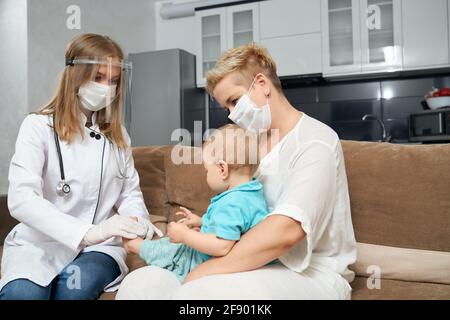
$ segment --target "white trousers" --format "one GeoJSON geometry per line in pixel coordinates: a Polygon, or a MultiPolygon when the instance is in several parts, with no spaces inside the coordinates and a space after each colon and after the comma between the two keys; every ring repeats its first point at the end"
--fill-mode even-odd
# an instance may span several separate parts
{"type": "Polygon", "coordinates": [[[314,300],[321,299],[342,300],[351,298],[351,288],[347,281],[334,271],[310,267],[302,273],[293,272],[281,264],[274,264],[252,271],[232,274],[208,276],[182,285],[173,273],[158,267],[149,266],[138,269],[126,276],[121,285],[115,299],[122,300],[166,300],[170,299],[179,300],[314,300]]]}

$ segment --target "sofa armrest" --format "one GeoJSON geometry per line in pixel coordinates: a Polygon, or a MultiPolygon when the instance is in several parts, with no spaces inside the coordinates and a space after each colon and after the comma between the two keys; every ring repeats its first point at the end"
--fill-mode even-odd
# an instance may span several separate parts
{"type": "Polygon", "coordinates": [[[5,195],[0,195],[0,245],[3,245],[4,240],[8,234],[13,228],[14,226],[18,224],[18,221],[11,217],[11,216],[8,209],[7,202],[7,196],[5,195]]]}

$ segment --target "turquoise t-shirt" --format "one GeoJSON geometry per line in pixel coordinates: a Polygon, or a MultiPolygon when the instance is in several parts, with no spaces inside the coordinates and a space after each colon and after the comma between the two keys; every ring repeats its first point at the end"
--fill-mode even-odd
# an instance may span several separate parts
{"type": "Polygon", "coordinates": [[[219,238],[236,241],[240,239],[241,235],[246,232],[262,220],[268,214],[269,210],[263,195],[263,188],[260,182],[256,180],[252,180],[220,194],[211,199],[211,203],[202,218],[202,223],[201,232],[204,233],[214,234],[219,238]]]}

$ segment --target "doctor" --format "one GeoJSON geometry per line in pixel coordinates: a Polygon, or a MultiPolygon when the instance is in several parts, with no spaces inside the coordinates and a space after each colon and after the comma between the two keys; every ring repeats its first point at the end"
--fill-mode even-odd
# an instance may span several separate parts
{"type": "Polygon", "coordinates": [[[104,290],[113,291],[128,271],[125,261],[126,253],[121,244],[121,238],[152,237],[155,232],[161,234],[149,221],[149,216],[139,186],[139,178],[134,166],[130,145],[130,139],[120,120],[131,66],[123,61],[123,53],[119,46],[108,37],[92,34],[85,34],[73,40],[68,46],[65,54],[66,64],[56,93],[52,100],[39,111],[26,117],[21,126],[17,139],[15,153],[11,161],[9,175],[8,205],[11,215],[21,222],[10,232],[5,241],[1,270],[0,289],[0,299],[96,299],[104,290]]]}

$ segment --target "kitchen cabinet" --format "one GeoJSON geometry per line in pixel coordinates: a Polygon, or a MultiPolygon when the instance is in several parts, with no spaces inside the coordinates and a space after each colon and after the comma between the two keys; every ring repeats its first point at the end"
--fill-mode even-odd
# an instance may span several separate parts
{"type": "Polygon", "coordinates": [[[320,11],[320,1],[314,0],[270,0],[260,2],[260,35],[261,39],[275,38],[312,33],[321,33],[321,25],[320,20],[321,16],[320,11]]]}
{"type": "Polygon", "coordinates": [[[402,69],[402,33],[401,0],[361,0],[361,40],[362,62],[362,71],[397,71],[402,69]]]}
{"type": "Polygon", "coordinates": [[[227,8],[227,34],[228,38],[227,49],[238,47],[253,42],[259,42],[259,25],[258,21],[259,13],[259,3],[250,3],[252,4],[231,6],[227,8]]]}
{"type": "Polygon", "coordinates": [[[322,0],[323,72],[325,76],[356,74],[375,71],[379,72],[399,70],[402,68],[402,60],[401,47],[402,43],[401,22],[401,0],[322,0]]]}
{"type": "Polygon", "coordinates": [[[213,68],[217,61],[226,50],[253,42],[259,42],[259,2],[204,10],[198,10],[195,14],[196,22],[197,44],[197,86],[204,87],[206,83],[206,75],[209,70],[213,68]]]}
{"type": "Polygon", "coordinates": [[[197,83],[200,87],[205,85],[205,78],[207,71],[214,67],[215,64],[227,47],[226,26],[226,10],[221,9],[214,9],[196,12],[197,46],[197,61],[196,65],[197,73],[197,83]]]}
{"type": "Polygon", "coordinates": [[[358,73],[362,72],[360,25],[359,13],[360,4],[359,0],[322,0],[322,27],[323,71],[324,75],[358,73]]]}
{"type": "Polygon", "coordinates": [[[418,69],[438,67],[449,64],[449,36],[448,17],[450,13],[448,11],[448,0],[433,0],[432,2],[425,0],[402,0],[402,7],[403,39],[403,47],[404,69],[418,69]]]}
{"type": "Polygon", "coordinates": [[[322,72],[321,45],[321,33],[311,33],[313,34],[298,35],[285,37],[266,39],[261,39],[261,44],[268,49],[277,65],[277,72],[279,76],[288,76],[314,74],[320,73],[322,72]]]}
{"type": "Polygon", "coordinates": [[[260,32],[261,44],[268,49],[277,65],[277,72],[280,77],[288,76],[314,74],[318,74],[322,72],[322,68],[321,17],[321,12],[320,1],[314,0],[270,0],[260,2],[260,32]]]}

